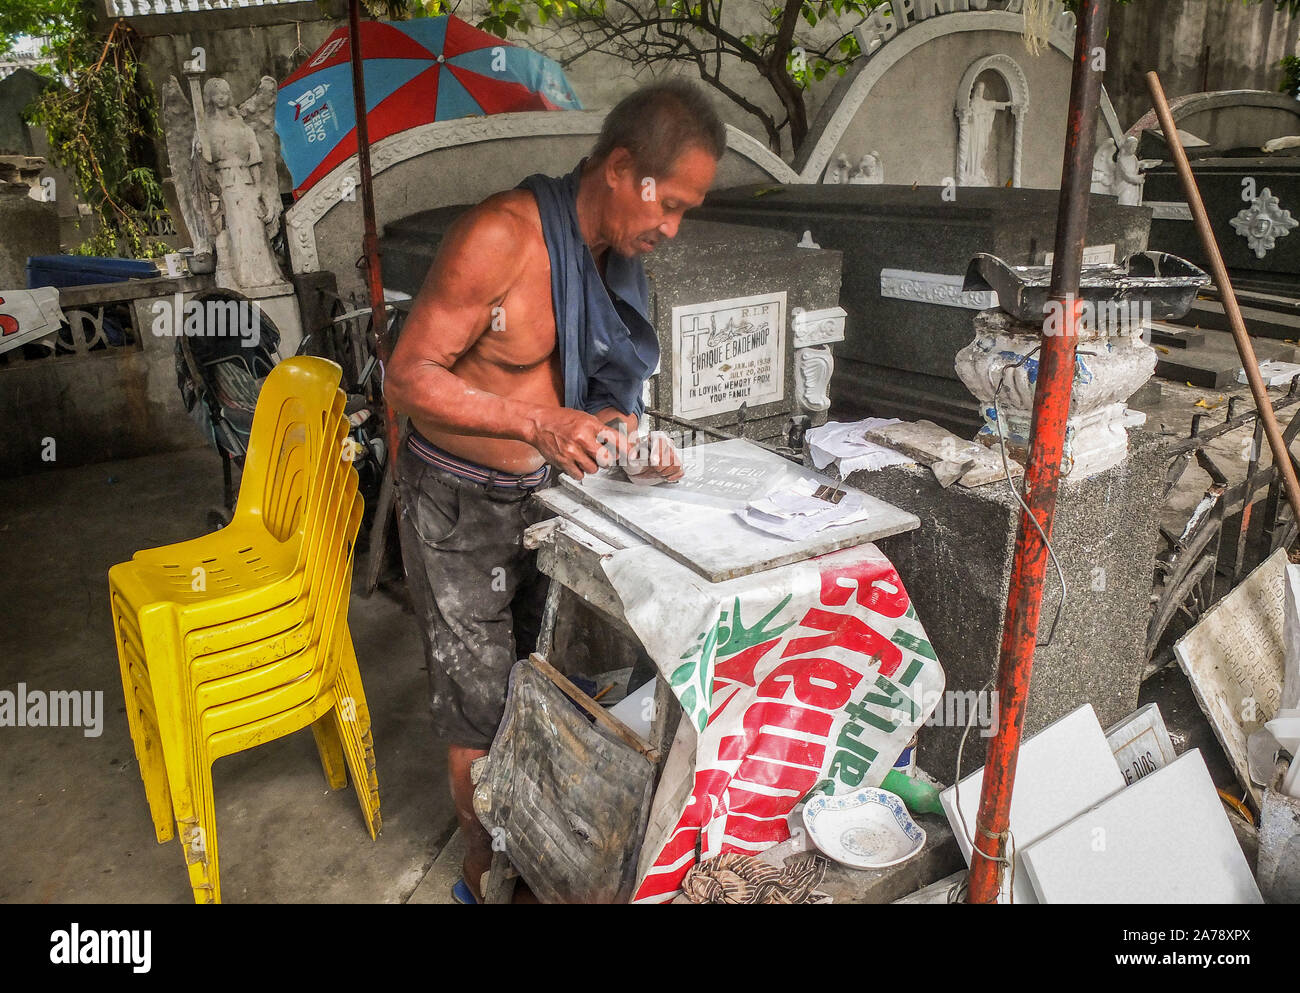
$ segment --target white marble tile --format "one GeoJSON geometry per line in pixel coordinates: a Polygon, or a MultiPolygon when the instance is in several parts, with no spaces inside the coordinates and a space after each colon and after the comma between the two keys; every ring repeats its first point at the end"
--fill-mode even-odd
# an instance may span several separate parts
{"type": "MultiPolygon", "coordinates": [[[[1009,821],[1016,850],[1022,853],[1027,846],[1108,796],[1124,788],[1124,780],[1091,705],[1086,704],[1022,742],[1018,758],[1009,821]]],[[[968,865],[972,854],[967,832],[974,833],[983,773],[983,767],[960,781],[960,810],[964,816],[965,830],[957,814],[957,790],[951,787],[941,793],[941,801],[968,865]]],[[[1031,903],[1038,902],[1020,858],[1016,856],[1013,893],[1010,873],[1004,873],[1000,902],[1031,903]]]]}
{"type": "Polygon", "coordinates": [[[1260,893],[1198,749],[1191,749],[1164,768],[1146,776],[1022,850],[1023,863],[1041,900],[1050,903],[1261,903],[1260,893]]]}

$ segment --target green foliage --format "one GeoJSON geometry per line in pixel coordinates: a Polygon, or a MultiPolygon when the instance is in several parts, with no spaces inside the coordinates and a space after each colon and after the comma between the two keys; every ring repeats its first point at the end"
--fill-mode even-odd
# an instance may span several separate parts
{"type": "Polygon", "coordinates": [[[154,164],[160,131],[156,102],[134,47],[133,34],[123,21],[115,22],[106,41],[92,37],[89,17],[60,46],[57,69],[65,76],[68,87],[49,87],[28,113],[29,122],[46,127],[51,160],[76,177],[80,194],[98,220],[93,236],[75,250],[75,254],[144,257],[158,257],[170,248],[150,236],[141,214],[164,209],[161,185],[154,164]]]}
{"type": "Polygon", "coordinates": [[[1290,55],[1282,58],[1279,65],[1283,72],[1283,79],[1278,91],[1300,98],[1300,57],[1290,55]]]}
{"type": "Polygon", "coordinates": [[[56,51],[73,37],[84,20],[82,0],[4,0],[0,5],[0,56],[15,49],[19,39],[26,35],[49,39],[49,47],[56,51]]]}

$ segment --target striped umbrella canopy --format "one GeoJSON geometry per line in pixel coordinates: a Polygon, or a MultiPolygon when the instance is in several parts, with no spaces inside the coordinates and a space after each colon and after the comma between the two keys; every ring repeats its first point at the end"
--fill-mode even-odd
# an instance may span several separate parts
{"type": "MultiPolygon", "coordinates": [[[[390,135],[433,121],[518,111],[582,109],[559,64],[535,52],[509,44],[451,15],[400,22],[365,21],[360,24],[369,138],[372,144],[390,135]]],[[[329,171],[356,153],[356,111],[353,99],[348,29],[337,28],[301,67],[280,84],[276,110],[276,125],[283,157],[295,184],[295,196],[301,196],[329,171]]]]}

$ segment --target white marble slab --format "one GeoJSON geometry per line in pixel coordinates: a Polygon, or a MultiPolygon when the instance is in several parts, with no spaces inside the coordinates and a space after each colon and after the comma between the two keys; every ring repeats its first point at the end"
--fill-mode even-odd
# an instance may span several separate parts
{"type": "Polygon", "coordinates": [[[1198,749],[1193,748],[1165,767],[1141,779],[1023,849],[1021,858],[1038,894],[1044,903],[1172,904],[1189,903],[1262,903],[1260,893],[1198,749]]]}
{"type": "MultiPolygon", "coordinates": [[[[1003,886],[998,903],[1039,903],[1020,856],[1026,847],[1108,796],[1124,789],[1125,783],[1091,705],[1086,704],[1021,743],[1012,795],[1009,824],[1015,847],[1014,889],[1010,872],[1003,873],[1003,886]]],[[[983,767],[959,782],[959,791],[951,786],[940,794],[941,801],[968,866],[972,853],[969,835],[974,833],[983,775],[983,767]],[[958,816],[957,792],[965,825],[958,816]]]]}
{"type": "MultiPolygon", "coordinates": [[[[920,527],[918,517],[857,490],[869,512],[866,520],[827,529],[793,542],[747,526],[735,513],[748,499],[721,500],[704,485],[675,489],[673,483],[650,487],[611,480],[607,469],[580,482],[561,476],[564,490],[710,581],[719,582],[785,565],[920,527]]],[[[687,479],[706,479],[713,465],[748,465],[767,475],[770,484],[782,477],[808,476],[834,487],[835,481],[821,473],[800,466],[741,438],[687,448],[682,452],[687,479]]]]}
{"type": "Polygon", "coordinates": [[[1258,809],[1261,791],[1250,778],[1247,739],[1272,718],[1280,707],[1284,673],[1283,627],[1286,553],[1281,548],[1249,574],[1243,582],[1207,611],[1198,623],[1174,646],[1175,656],[1192,685],[1197,700],[1224,749],[1242,788],[1250,792],[1258,809]]]}

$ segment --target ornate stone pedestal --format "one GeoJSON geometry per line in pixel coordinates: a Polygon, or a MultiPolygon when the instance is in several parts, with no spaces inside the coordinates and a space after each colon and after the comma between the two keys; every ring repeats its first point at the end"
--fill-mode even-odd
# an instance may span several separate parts
{"type": "Polygon", "coordinates": [[[846,312],[839,306],[808,311],[795,307],[791,319],[795,350],[795,398],[801,410],[811,416],[814,424],[824,423],[831,404],[829,386],[834,367],[831,343],[843,342],[846,312]]]}
{"type": "MultiPolygon", "coordinates": [[[[1145,415],[1128,409],[1125,402],[1150,378],[1156,365],[1157,354],[1141,337],[1144,327],[1111,328],[1122,333],[1105,334],[1099,330],[1087,330],[1079,338],[1061,473],[1078,477],[1093,475],[1124,460],[1128,450],[1127,428],[1143,423],[1145,415]]],[[[1041,324],[1023,324],[1001,310],[984,310],[975,316],[976,339],[957,353],[955,365],[958,376],[980,403],[983,422],[976,439],[994,448],[999,444],[998,413],[1002,419],[1001,432],[1009,455],[1025,465],[1038,363],[1036,349],[1044,333],[1041,324]]]]}

